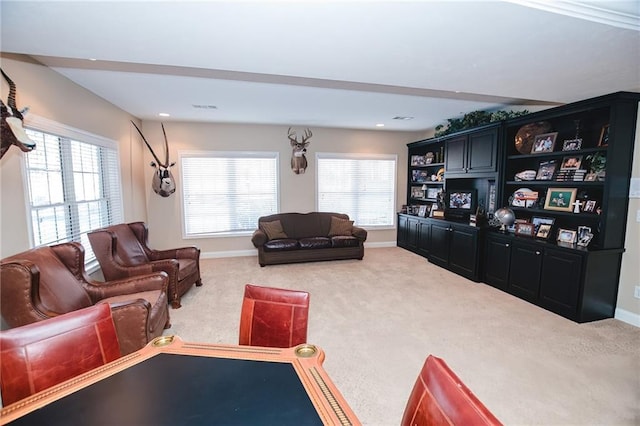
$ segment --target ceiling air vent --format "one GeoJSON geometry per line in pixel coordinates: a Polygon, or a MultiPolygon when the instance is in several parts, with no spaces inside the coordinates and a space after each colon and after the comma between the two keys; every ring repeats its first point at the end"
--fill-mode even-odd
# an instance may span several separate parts
{"type": "Polygon", "coordinates": [[[217,106],[213,105],[199,104],[192,104],[193,108],[200,109],[217,109],[217,106]]]}
{"type": "Polygon", "coordinates": [[[414,117],[406,116],[396,116],[392,118],[395,120],[409,120],[414,119],[414,117]]]}

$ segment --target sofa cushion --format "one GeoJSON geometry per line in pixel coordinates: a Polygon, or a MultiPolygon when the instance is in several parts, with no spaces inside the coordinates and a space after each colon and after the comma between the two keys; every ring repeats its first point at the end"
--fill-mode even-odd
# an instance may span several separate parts
{"type": "Polygon", "coordinates": [[[358,247],[360,243],[358,238],[351,236],[335,236],[331,238],[332,247],[358,247]]]}
{"type": "Polygon", "coordinates": [[[293,239],[277,239],[275,240],[271,240],[264,244],[265,251],[278,251],[295,250],[300,248],[297,240],[293,239]]]}
{"type": "Polygon", "coordinates": [[[330,237],[337,236],[351,236],[352,234],[353,225],[354,221],[338,218],[334,216],[331,219],[331,226],[328,234],[330,237]]]}
{"type": "Polygon", "coordinates": [[[278,239],[284,239],[288,238],[287,234],[284,231],[280,220],[276,220],[269,222],[261,222],[260,227],[268,236],[269,240],[278,239]]]}
{"type": "Polygon", "coordinates": [[[308,238],[303,238],[299,240],[300,248],[305,249],[313,249],[328,248],[332,247],[331,239],[324,237],[310,237],[308,238]]]}

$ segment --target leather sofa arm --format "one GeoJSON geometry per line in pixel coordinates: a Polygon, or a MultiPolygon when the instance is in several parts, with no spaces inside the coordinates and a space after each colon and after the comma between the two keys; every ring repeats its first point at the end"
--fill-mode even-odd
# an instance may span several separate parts
{"type": "Polygon", "coordinates": [[[144,247],[150,260],[152,261],[168,259],[188,259],[199,260],[200,254],[200,250],[196,247],[191,246],[185,247],[163,250],[157,250],[144,247]]]}
{"type": "Polygon", "coordinates": [[[146,291],[161,290],[168,294],[168,274],[162,271],[149,274],[143,275],[117,280],[102,282],[91,280],[83,282],[83,286],[91,298],[94,303],[106,298],[111,297],[128,294],[132,294],[146,291]]]}
{"type": "Polygon", "coordinates": [[[260,229],[258,229],[254,231],[254,232],[251,239],[252,242],[255,247],[258,248],[262,246],[268,241],[268,237],[265,232],[260,229]]]}
{"type": "Polygon", "coordinates": [[[352,235],[360,240],[364,242],[366,240],[368,233],[364,228],[353,226],[352,229],[352,235]]]}
{"type": "Polygon", "coordinates": [[[61,313],[51,311],[45,308],[42,304],[39,297],[39,291],[40,273],[38,268],[32,261],[15,259],[0,264],[0,308],[4,321],[11,327],[15,327],[24,325],[58,315],[61,313]]]}

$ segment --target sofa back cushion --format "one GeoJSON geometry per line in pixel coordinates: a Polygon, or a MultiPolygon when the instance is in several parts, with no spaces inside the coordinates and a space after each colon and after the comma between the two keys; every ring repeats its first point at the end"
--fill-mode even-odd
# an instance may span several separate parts
{"type": "Polygon", "coordinates": [[[347,220],[350,218],[346,214],[326,212],[312,212],[310,213],[283,213],[266,216],[259,218],[259,223],[267,222],[280,221],[284,232],[288,238],[296,239],[314,237],[328,237],[331,226],[331,218],[336,217],[347,220]]]}
{"type": "Polygon", "coordinates": [[[140,242],[128,224],[118,224],[107,228],[116,234],[116,251],[118,256],[123,263],[128,266],[135,266],[149,263],[149,260],[140,242]]]}

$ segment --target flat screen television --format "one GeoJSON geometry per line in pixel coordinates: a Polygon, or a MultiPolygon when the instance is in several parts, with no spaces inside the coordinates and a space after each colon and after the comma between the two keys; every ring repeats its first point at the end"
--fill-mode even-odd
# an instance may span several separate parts
{"type": "Polygon", "coordinates": [[[477,191],[474,189],[458,189],[454,190],[448,190],[446,194],[445,203],[445,208],[447,216],[452,217],[450,218],[467,219],[470,214],[475,213],[477,205],[477,191]]]}

